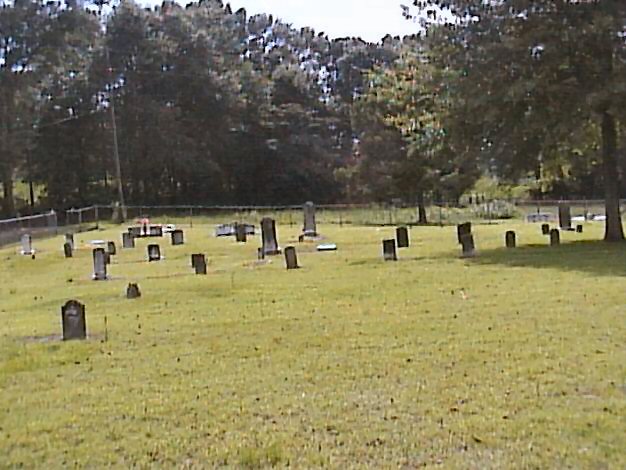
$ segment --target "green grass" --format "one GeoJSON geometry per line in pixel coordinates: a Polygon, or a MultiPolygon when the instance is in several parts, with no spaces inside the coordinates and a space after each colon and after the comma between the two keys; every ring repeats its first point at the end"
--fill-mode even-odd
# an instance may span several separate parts
{"type": "MultiPolygon", "coordinates": [[[[563,233],[561,247],[550,248],[538,225],[515,223],[474,226],[478,257],[460,260],[454,227],[413,227],[410,248],[401,251],[398,263],[383,263],[380,239],[393,236],[393,228],[322,225],[320,231],[340,248],[336,253],[316,253],[313,244],[296,244],[301,270],[287,271],[281,256],[264,265],[255,263],[258,237],[244,245],[212,237],[212,227],[196,225],[185,233],[187,244],[176,248],[161,240],[165,261],[145,263],[147,240],[138,240],[135,250],[121,250],[110,267],[111,282],[91,282],[91,253],[85,242],[94,238],[120,241],[120,227],[75,236],[80,248],[73,259],[63,259],[61,237],[36,242],[37,259],[18,256],[16,246],[0,250],[0,467],[123,467],[202,468],[220,466],[250,468],[290,465],[299,468],[401,467],[492,468],[626,468],[626,245],[593,242],[602,236],[602,226],[587,223],[584,234],[563,233]],[[89,341],[60,342],[60,306],[71,297],[86,303],[89,341]],[[210,273],[205,277],[192,275],[188,256],[195,252],[207,253],[210,273]],[[503,249],[505,230],[515,228],[520,249],[503,249]],[[128,282],[139,282],[143,297],[126,301],[124,294],[128,282]]],[[[278,226],[281,246],[296,242],[299,226],[278,226]]]]}

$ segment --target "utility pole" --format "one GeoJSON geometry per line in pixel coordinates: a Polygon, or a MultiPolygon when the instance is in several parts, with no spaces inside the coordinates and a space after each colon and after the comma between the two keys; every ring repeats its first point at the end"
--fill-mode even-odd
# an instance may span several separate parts
{"type": "MultiPolygon", "coordinates": [[[[111,120],[113,135],[113,144],[115,168],[116,172],[116,177],[118,185],[118,196],[121,212],[119,215],[121,223],[126,219],[126,210],[123,186],[119,153],[118,141],[116,123],[113,90],[113,84],[111,84],[111,89],[109,93],[109,101],[111,116],[111,120]]],[[[110,77],[113,77],[109,54],[109,50],[107,46],[105,46],[107,64],[110,77]]]]}

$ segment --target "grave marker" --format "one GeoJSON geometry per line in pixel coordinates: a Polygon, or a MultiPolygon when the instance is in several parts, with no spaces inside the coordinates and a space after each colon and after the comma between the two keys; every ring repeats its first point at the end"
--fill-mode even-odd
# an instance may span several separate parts
{"type": "Polygon", "coordinates": [[[286,268],[289,270],[293,269],[297,269],[299,268],[298,264],[296,251],[295,247],[291,246],[289,246],[285,248],[284,252],[286,264],[286,268]]]}
{"type": "Polygon", "coordinates": [[[312,237],[317,237],[316,224],[315,211],[315,207],[313,202],[309,201],[304,204],[303,209],[304,221],[303,232],[305,236],[312,237]]]}
{"type": "Polygon", "coordinates": [[[205,255],[203,254],[192,254],[191,257],[192,266],[194,269],[196,275],[206,275],[207,271],[205,255]]]}
{"type": "Polygon", "coordinates": [[[158,225],[150,225],[148,228],[148,236],[151,237],[162,237],[163,235],[163,231],[162,226],[158,225]]]}
{"type": "Polygon", "coordinates": [[[457,235],[458,243],[462,245],[462,239],[463,235],[469,234],[473,233],[470,231],[472,231],[471,222],[467,222],[462,224],[457,225],[457,235]]]}
{"type": "Polygon", "coordinates": [[[505,243],[507,248],[515,248],[516,246],[516,233],[513,231],[507,231],[505,235],[505,243]]]}
{"type": "Polygon", "coordinates": [[[63,340],[82,340],[86,339],[86,329],[85,306],[76,300],[70,300],[61,308],[62,322],[63,340]]]}
{"type": "Polygon", "coordinates": [[[462,257],[473,257],[475,254],[475,246],[473,236],[471,233],[463,233],[461,237],[462,253],[462,257]]]}
{"type": "Polygon", "coordinates": [[[262,238],[262,246],[264,255],[276,255],[280,253],[277,240],[275,222],[272,218],[263,218],[261,222],[262,238]]]}
{"type": "Polygon", "coordinates": [[[64,251],[65,258],[72,258],[73,254],[72,246],[69,242],[65,242],[63,247],[64,251]]]}
{"type": "Polygon", "coordinates": [[[383,241],[383,256],[385,261],[397,261],[396,247],[396,243],[395,239],[388,239],[383,241]]]}
{"type": "Polygon", "coordinates": [[[65,236],[65,243],[69,243],[71,246],[72,250],[73,250],[75,246],[74,243],[74,237],[73,233],[66,233],[65,236]]]}
{"type": "Polygon", "coordinates": [[[126,298],[129,299],[135,299],[141,297],[141,293],[138,284],[134,283],[129,283],[127,287],[126,294],[126,298]]]}
{"type": "Polygon", "coordinates": [[[122,246],[124,249],[128,249],[135,248],[135,244],[134,237],[131,233],[127,232],[123,232],[122,235],[122,246]]]}
{"type": "Polygon", "coordinates": [[[400,248],[408,248],[409,246],[409,236],[407,227],[399,227],[397,228],[396,229],[396,233],[397,247],[400,248]]]}
{"type": "Polygon", "coordinates": [[[173,246],[182,245],[184,244],[184,233],[181,229],[177,229],[170,232],[171,239],[171,243],[173,246]]]}
{"type": "Polygon", "coordinates": [[[134,238],[141,238],[142,236],[142,226],[134,226],[128,228],[128,233],[134,238]]]}
{"type": "Polygon", "coordinates": [[[558,229],[552,229],[550,232],[550,245],[552,246],[556,246],[560,244],[560,233],[558,229]]]}
{"type": "Polygon", "coordinates": [[[236,224],[235,227],[235,231],[236,241],[240,243],[246,243],[247,241],[247,236],[246,225],[244,224],[236,224]]]}
{"type": "Polygon", "coordinates": [[[147,246],[148,257],[148,261],[151,262],[155,261],[159,261],[163,258],[161,258],[160,246],[157,244],[151,244],[147,246]]]}
{"type": "Polygon", "coordinates": [[[558,209],[559,211],[559,226],[561,230],[572,230],[571,222],[571,212],[569,204],[560,204],[558,209]]]}
{"type": "Polygon", "coordinates": [[[579,233],[583,233],[583,226],[582,224],[578,224],[576,227],[576,232],[579,233]]]}
{"type": "Polygon", "coordinates": [[[111,256],[117,255],[116,254],[116,246],[114,242],[112,241],[108,241],[107,244],[107,254],[111,256]]]}
{"type": "Polygon", "coordinates": [[[106,251],[102,248],[97,248],[92,251],[94,269],[93,280],[107,280],[106,257],[106,251]]]}
{"type": "Polygon", "coordinates": [[[32,245],[32,238],[30,234],[24,234],[21,238],[21,243],[22,247],[21,252],[22,255],[33,255],[34,251],[32,245]]]}
{"type": "Polygon", "coordinates": [[[541,228],[543,236],[544,235],[549,235],[550,233],[550,228],[549,224],[542,224],[541,228]]]}

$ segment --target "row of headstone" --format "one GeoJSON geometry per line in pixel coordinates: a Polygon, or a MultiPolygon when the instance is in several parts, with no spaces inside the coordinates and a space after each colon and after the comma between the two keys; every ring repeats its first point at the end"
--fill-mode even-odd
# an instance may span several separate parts
{"type": "Polygon", "coordinates": [[[163,237],[163,227],[160,225],[152,225],[145,223],[140,225],[128,227],[128,231],[134,238],[155,237],[163,237]]]}
{"type": "Polygon", "coordinates": [[[236,236],[237,234],[237,229],[239,226],[241,231],[242,229],[245,235],[256,235],[255,226],[250,224],[245,223],[241,223],[233,222],[235,223],[217,225],[215,228],[215,237],[236,236]]]}

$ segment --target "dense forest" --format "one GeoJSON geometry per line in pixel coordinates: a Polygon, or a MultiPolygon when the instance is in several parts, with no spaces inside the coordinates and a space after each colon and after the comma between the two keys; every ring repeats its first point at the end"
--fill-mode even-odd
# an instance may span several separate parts
{"type": "Polygon", "coordinates": [[[217,0],[204,0],[184,6],[169,1],[149,10],[131,1],[96,3],[12,0],[0,6],[0,177],[3,215],[38,209],[115,203],[123,196],[127,204],[255,204],[360,202],[400,200],[422,206],[429,200],[457,201],[485,177],[529,197],[605,197],[607,202],[607,239],[622,239],[618,197],[626,194],[620,175],[626,167],[626,1],[508,0],[492,3],[479,0],[417,0],[403,11],[416,25],[416,35],[402,38],[390,35],[373,44],[357,38],[331,39],[311,28],[296,29],[268,14],[250,16],[217,0]]]}

